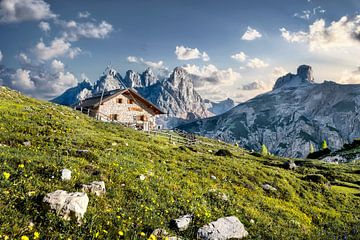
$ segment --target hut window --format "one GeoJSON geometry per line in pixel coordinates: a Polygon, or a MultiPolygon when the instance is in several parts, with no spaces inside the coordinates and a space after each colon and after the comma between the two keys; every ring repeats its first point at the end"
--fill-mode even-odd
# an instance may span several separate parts
{"type": "Polygon", "coordinates": [[[118,120],[118,114],[110,114],[110,119],[113,120],[118,120]]]}
{"type": "Polygon", "coordinates": [[[140,118],[141,121],[147,121],[148,119],[146,115],[141,115],[140,118]]]}
{"type": "Polygon", "coordinates": [[[134,102],[134,100],[132,99],[128,99],[127,102],[129,104],[133,104],[134,102]]]}
{"type": "Polygon", "coordinates": [[[123,103],[123,99],[122,98],[118,98],[120,99],[117,99],[117,103],[122,104],[123,103]]]}

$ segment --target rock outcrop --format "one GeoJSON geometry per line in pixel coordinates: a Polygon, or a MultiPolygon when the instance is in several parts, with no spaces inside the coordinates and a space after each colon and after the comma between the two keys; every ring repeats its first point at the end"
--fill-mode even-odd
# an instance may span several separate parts
{"type": "Polygon", "coordinates": [[[237,239],[241,239],[247,236],[248,234],[244,226],[239,220],[238,218],[234,216],[229,216],[231,217],[227,217],[221,218],[204,226],[198,230],[197,234],[197,238],[203,240],[218,240],[237,239]]]}
{"type": "Polygon", "coordinates": [[[66,220],[70,220],[72,218],[76,220],[80,225],[82,222],[82,220],[87,210],[88,202],[89,204],[89,199],[86,193],[78,192],[69,193],[66,191],[60,190],[47,194],[42,201],[47,205],[47,207],[54,211],[61,216],[66,220]]]}

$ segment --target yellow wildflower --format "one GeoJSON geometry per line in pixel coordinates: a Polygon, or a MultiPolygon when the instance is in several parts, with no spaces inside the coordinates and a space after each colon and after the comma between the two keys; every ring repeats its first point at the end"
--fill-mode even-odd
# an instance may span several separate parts
{"type": "Polygon", "coordinates": [[[20,164],[19,163],[18,168],[24,168],[24,164],[20,164]]]}
{"type": "Polygon", "coordinates": [[[9,240],[9,236],[5,235],[4,238],[4,240],[9,240]]]}
{"type": "Polygon", "coordinates": [[[119,236],[124,236],[124,232],[122,231],[120,231],[118,232],[119,236]]]}
{"type": "Polygon", "coordinates": [[[3,176],[5,180],[8,180],[10,177],[10,173],[4,172],[3,171],[3,176]]]}
{"type": "Polygon", "coordinates": [[[151,234],[149,238],[147,239],[150,240],[157,240],[156,236],[152,234],[151,234]]]}
{"type": "Polygon", "coordinates": [[[24,235],[25,236],[21,236],[21,240],[29,240],[29,237],[28,237],[24,235]]]}
{"type": "Polygon", "coordinates": [[[34,237],[32,238],[36,239],[39,239],[40,235],[40,233],[36,231],[35,233],[34,231],[34,237]]]}
{"type": "Polygon", "coordinates": [[[143,232],[141,232],[140,235],[141,236],[143,237],[147,235],[143,232]]]}

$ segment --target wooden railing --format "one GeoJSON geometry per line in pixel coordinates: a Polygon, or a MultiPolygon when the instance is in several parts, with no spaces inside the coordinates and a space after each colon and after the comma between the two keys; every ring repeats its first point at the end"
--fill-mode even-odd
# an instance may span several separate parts
{"type": "Polygon", "coordinates": [[[169,143],[175,143],[179,144],[188,145],[188,146],[193,145],[197,143],[196,137],[193,136],[188,134],[180,134],[176,131],[172,130],[151,130],[146,132],[148,133],[148,134],[162,137],[166,139],[168,139],[169,143]]]}

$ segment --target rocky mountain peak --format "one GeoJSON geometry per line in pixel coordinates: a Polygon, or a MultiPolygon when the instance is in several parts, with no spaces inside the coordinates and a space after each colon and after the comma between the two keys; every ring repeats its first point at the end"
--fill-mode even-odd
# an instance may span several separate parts
{"type": "Polygon", "coordinates": [[[307,65],[300,65],[297,69],[297,74],[295,74],[289,73],[282,77],[278,78],[273,88],[273,90],[279,89],[292,88],[296,87],[305,86],[314,83],[314,79],[313,74],[312,67],[307,65]]]}
{"type": "Polygon", "coordinates": [[[149,66],[141,75],[141,80],[143,87],[149,86],[157,82],[157,77],[153,71],[149,66]]]}
{"type": "Polygon", "coordinates": [[[136,72],[132,70],[128,70],[126,73],[124,78],[123,81],[126,86],[126,87],[131,88],[138,87],[142,87],[141,79],[140,75],[136,72]]]}
{"type": "Polygon", "coordinates": [[[300,65],[297,69],[297,74],[300,78],[308,81],[312,83],[314,82],[313,71],[312,72],[312,67],[308,65],[300,65]]]}
{"type": "Polygon", "coordinates": [[[184,85],[188,87],[193,87],[193,83],[188,73],[184,68],[180,67],[176,67],[173,71],[171,75],[170,74],[169,82],[174,86],[184,85]]]}

